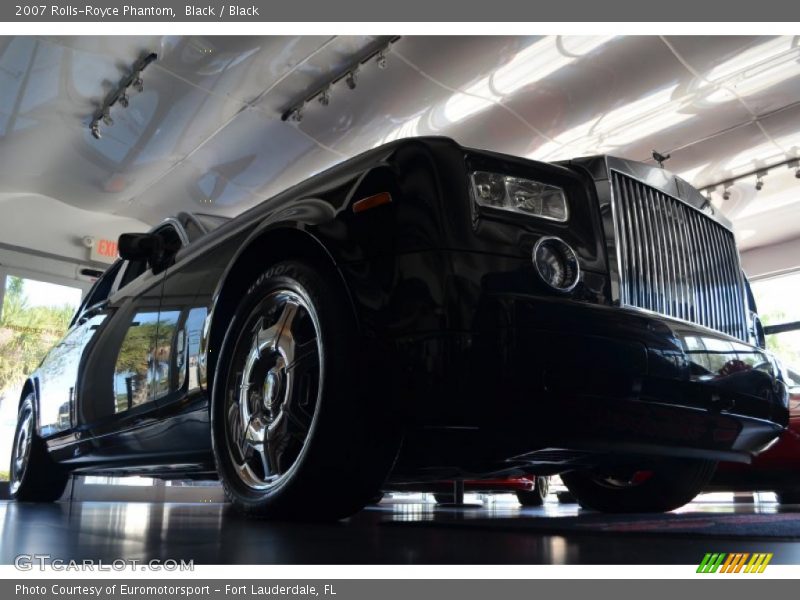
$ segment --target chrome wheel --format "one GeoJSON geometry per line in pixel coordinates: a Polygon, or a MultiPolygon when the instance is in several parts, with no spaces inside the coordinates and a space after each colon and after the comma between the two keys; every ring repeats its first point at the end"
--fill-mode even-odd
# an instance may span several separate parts
{"type": "Polygon", "coordinates": [[[33,411],[30,405],[25,404],[19,418],[17,430],[14,442],[11,466],[11,476],[10,493],[15,494],[21,486],[30,458],[34,424],[33,411]]]}
{"type": "Polygon", "coordinates": [[[549,476],[536,476],[536,482],[537,490],[540,495],[543,500],[548,496],[550,487],[550,480],[549,476]]]}
{"type": "Polygon", "coordinates": [[[228,453],[240,481],[253,490],[264,490],[278,485],[294,468],[306,445],[318,402],[321,377],[321,351],[318,319],[312,306],[300,295],[289,289],[270,292],[251,313],[242,331],[235,350],[227,394],[225,413],[228,453]]]}

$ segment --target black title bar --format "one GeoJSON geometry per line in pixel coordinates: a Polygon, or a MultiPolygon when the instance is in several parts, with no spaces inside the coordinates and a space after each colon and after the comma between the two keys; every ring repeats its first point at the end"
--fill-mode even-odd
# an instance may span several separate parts
{"type": "MultiPolygon", "coordinates": [[[[164,22],[436,22],[693,22],[775,22],[786,23],[800,21],[800,3],[783,0],[729,0],[725,2],[686,0],[573,0],[566,2],[555,0],[522,1],[518,0],[405,0],[401,2],[376,2],[372,0],[319,0],[307,1],[265,0],[202,1],[186,0],[68,0],[30,1],[12,0],[0,3],[0,22],[130,22],[141,21],[164,22]]],[[[499,34],[503,32],[493,29],[486,33],[499,34]]]]}

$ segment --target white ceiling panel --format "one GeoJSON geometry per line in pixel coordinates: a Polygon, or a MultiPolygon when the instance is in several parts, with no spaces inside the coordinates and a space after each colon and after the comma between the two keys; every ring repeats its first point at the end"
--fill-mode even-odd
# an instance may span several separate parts
{"type": "MultiPolygon", "coordinates": [[[[309,37],[142,37],[0,37],[0,195],[42,195],[99,214],[119,214],[153,223],[182,209],[232,215],[334,163],[388,140],[416,135],[447,135],[464,144],[548,161],[602,152],[647,161],[653,149],[673,154],[667,166],[702,188],[800,155],[800,41],[795,37],[701,36],[567,37],[562,36],[404,37],[395,43],[383,70],[372,59],[359,67],[357,88],[350,91],[342,80],[331,88],[331,104],[308,103],[300,123],[281,121],[281,115],[390,39],[369,36],[309,37]],[[113,126],[104,127],[101,141],[91,137],[88,126],[98,103],[143,52],[157,52],[160,58],[144,72],[145,91],[131,96],[130,107],[112,109],[113,126]]],[[[793,217],[799,207],[792,204],[800,184],[786,167],[769,172],[763,190],[755,195],[750,179],[735,185],[727,202],[721,199],[722,186],[712,195],[715,204],[732,218],[745,249],[800,234],[793,217]]]]}

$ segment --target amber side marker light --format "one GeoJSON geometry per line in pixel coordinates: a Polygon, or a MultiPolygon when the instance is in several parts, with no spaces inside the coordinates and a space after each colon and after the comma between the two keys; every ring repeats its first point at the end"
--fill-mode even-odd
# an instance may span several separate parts
{"type": "Polygon", "coordinates": [[[392,199],[391,195],[387,192],[383,192],[378,194],[364,198],[353,203],[352,207],[353,213],[360,213],[379,206],[391,203],[392,199]]]}

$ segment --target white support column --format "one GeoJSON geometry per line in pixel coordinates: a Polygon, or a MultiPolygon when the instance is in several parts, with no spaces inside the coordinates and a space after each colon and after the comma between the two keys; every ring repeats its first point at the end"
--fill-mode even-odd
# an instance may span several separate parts
{"type": "Polygon", "coordinates": [[[8,273],[6,268],[0,265],[0,320],[2,320],[2,312],[4,304],[5,291],[6,285],[6,277],[8,273]]]}

